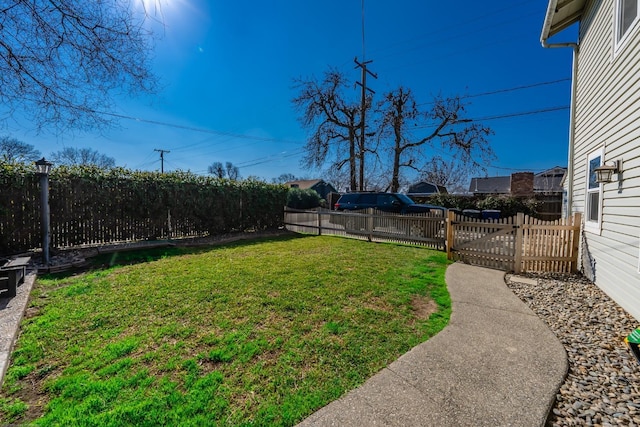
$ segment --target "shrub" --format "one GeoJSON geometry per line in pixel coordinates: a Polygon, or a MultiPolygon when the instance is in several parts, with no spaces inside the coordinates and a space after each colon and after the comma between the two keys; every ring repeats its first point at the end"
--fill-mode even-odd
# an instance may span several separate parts
{"type": "Polygon", "coordinates": [[[534,199],[527,199],[514,197],[500,196],[488,196],[477,201],[475,206],[480,210],[500,210],[502,218],[516,215],[519,211],[527,215],[536,215],[540,202],[534,199]]]}
{"type": "Polygon", "coordinates": [[[449,208],[454,208],[462,210],[465,209],[475,209],[476,207],[473,198],[466,196],[440,193],[429,197],[426,201],[426,203],[444,207],[449,208]]]}
{"type": "Polygon", "coordinates": [[[416,202],[421,202],[445,207],[458,209],[462,210],[466,209],[487,210],[500,210],[502,218],[516,215],[519,211],[527,215],[536,216],[542,202],[533,198],[522,198],[509,196],[491,195],[480,197],[446,194],[437,194],[416,202]]]}
{"type": "Polygon", "coordinates": [[[293,209],[308,209],[315,208],[321,205],[322,200],[318,193],[314,190],[310,189],[290,188],[287,195],[287,199],[286,206],[293,209]]]}

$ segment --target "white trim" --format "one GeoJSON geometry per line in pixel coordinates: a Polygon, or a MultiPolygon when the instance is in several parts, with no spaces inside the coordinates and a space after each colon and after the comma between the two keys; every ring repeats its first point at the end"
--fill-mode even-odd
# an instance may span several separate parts
{"type": "Polygon", "coordinates": [[[590,188],[590,177],[595,174],[590,173],[590,165],[592,161],[599,157],[600,161],[598,166],[604,164],[604,147],[603,147],[592,152],[588,155],[586,164],[585,193],[585,210],[584,208],[585,231],[600,234],[601,230],[602,218],[603,192],[603,183],[597,184],[597,187],[590,188]],[[590,201],[590,194],[594,194],[598,193],[598,202],[597,221],[590,220],[590,212],[591,208],[590,201]]]}
{"type": "Polygon", "coordinates": [[[613,39],[614,43],[614,57],[625,46],[631,34],[635,31],[638,26],[638,22],[640,22],[640,0],[630,0],[637,2],[637,11],[636,16],[631,24],[627,30],[619,40],[619,36],[621,20],[621,4],[624,0],[615,0],[614,17],[614,35],[613,39]]]}

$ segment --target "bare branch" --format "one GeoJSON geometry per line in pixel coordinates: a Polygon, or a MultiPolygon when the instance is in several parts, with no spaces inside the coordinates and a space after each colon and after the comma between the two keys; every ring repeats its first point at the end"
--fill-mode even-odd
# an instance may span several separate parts
{"type": "Polygon", "coordinates": [[[303,164],[308,167],[312,166],[321,167],[326,161],[330,154],[338,152],[343,143],[347,144],[348,155],[347,160],[338,162],[338,170],[348,163],[350,171],[351,188],[356,189],[356,162],[359,156],[357,143],[361,120],[360,107],[357,103],[348,101],[343,98],[343,91],[347,86],[345,77],[340,73],[334,70],[330,70],[324,74],[323,80],[319,81],[314,78],[306,80],[298,79],[296,86],[300,94],[291,101],[301,113],[300,120],[302,125],[313,132],[305,145],[306,154],[303,160],[303,164]]]}
{"type": "Polygon", "coordinates": [[[52,124],[55,129],[104,127],[112,122],[100,112],[111,110],[113,97],[124,90],[131,94],[140,93],[154,93],[157,79],[150,73],[151,33],[144,27],[145,15],[137,16],[128,0],[85,1],[63,0],[13,0],[12,4],[0,10],[0,101],[11,115],[17,112],[27,113],[39,130],[52,124]]]}
{"type": "Polygon", "coordinates": [[[390,150],[393,157],[391,191],[397,191],[400,183],[400,173],[402,168],[419,169],[417,163],[425,153],[424,148],[438,141],[444,149],[457,156],[463,164],[473,168],[479,167],[493,157],[493,152],[487,139],[492,133],[491,129],[463,118],[464,108],[459,97],[449,98],[436,98],[430,111],[424,112],[419,110],[410,89],[400,88],[384,95],[384,99],[377,108],[382,116],[380,124],[380,137],[391,137],[390,150]],[[427,134],[417,138],[415,129],[422,130],[426,128],[432,128],[427,134]],[[425,126],[423,121],[427,121],[432,126],[425,126]]]}

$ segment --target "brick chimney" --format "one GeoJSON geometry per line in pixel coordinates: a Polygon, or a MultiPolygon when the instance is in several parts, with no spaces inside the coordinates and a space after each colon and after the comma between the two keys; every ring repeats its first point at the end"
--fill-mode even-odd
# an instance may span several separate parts
{"type": "Polygon", "coordinates": [[[511,176],[511,181],[510,190],[512,196],[533,196],[534,192],[534,174],[531,172],[521,172],[517,173],[513,173],[511,176]]]}

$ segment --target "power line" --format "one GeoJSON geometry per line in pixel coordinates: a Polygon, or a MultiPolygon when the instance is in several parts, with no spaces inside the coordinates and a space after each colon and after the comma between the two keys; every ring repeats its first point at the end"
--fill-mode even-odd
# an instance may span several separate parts
{"type": "Polygon", "coordinates": [[[300,144],[299,141],[284,140],[275,138],[261,137],[222,131],[183,125],[172,123],[130,116],[122,114],[99,111],[91,111],[94,113],[140,122],[145,123],[193,131],[196,132],[227,136],[244,139],[251,139],[259,141],[268,142],[288,143],[295,144],[300,144]]]}
{"type": "MultiPolygon", "coordinates": [[[[482,117],[474,118],[464,119],[465,122],[477,122],[502,119],[522,116],[540,114],[564,110],[568,110],[571,106],[558,106],[541,109],[514,113],[499,115],[482,117]]],[[[418,125],[414,127],[420,129],[429,128],[433,128],[437,127],[431,124],[427,125],[418,125]]],[[[461,119],[460,123],[463,122],[461,119]]]]}
{"type": "MultiPolygon", "coordinates": [[[[263,142],[276,142],[280,143],[303,144],[299,141],[284,140],[273,138],[254,136],[243,134],[196,127],[161,121],[136,117],[128,115],[101,111],[93,111],[96,113],[133,121],[186,130],[202,133],[205,133],[222,136],[227,136],[233,138],[248,139],[263,142]]],[[[554,84],[570,80],[570,77],[556,80],[536,83],[509,88],[499,89],[493,91],[463,96],[460,98],[471,98],[515,91],[541,86],[554,84]]],[[[175,150],[181,151],[184,149],[196,146],[207,141],[207,140],[176,148],[175,150]]],[[[429,103],[418,104],[424,105],[429,103]]]]}
{"type": "Polygon", "coordinates": [[[537,87],[545,85],[549,85],[572,80],[569,78],[564,78],[562,79],[554,80],[552,81],[542,82],[526,85],[519,86],[511,88],[495,90],[493,91],[481,93],[470,95],[461,96],[461,98],[472,98],[491,95],[502,93],[510,92],[537,87]]]}
{"type": "Polygon", "coordinates": [[[568,110],[571,106],[556,106],[558,107],[553,107],[542,109],[530,111],[508,114],[501,115],[482,117],[471,120],[473,121],[485,121],[501,119],[521,116],[539,114],[557,111],[564,110],[568,110]]]}
{"type": "Polygon", "coordinates": [[[548,168],[541,169],[523,168],[509,168],[491,165],[488,165],[487,168],[502,170],[508,171],[512,171],[519,172],[517,171],[530,172],[542,172],[550,169],[548,168]]]}
{"type": "MultiPolygon", "coordinates": [[[[524,85],[508,88],[498,89],[491,91],[468,95],[464,95],[460,96],[460,99],[475,98],[485,96],[495,95],[496,94],[513,92],[542,86],[555,84],[571,80],[571,78],[563,78],[557,80],[541,82],[524,85]]],[[[417,104],[419,106],[433,104],[433,101],[426,102],[417,104]]]]}
{"type": "MultiPolygon", "coordinates": [[[[556,111],[565,110],[571,108],[568,106],[557,106],[548,108],[522,112],[492,116],[488,116],[483,118],[469,119],[471,121],[478,121],[495,120],[514,117],[529,115],[541,114],[556,111]]],[[[239,163],[237,167],[243,167],[245,168],[275,161],[281,160],[285,158],[302,154],[306,151],[303,148],[289,153],[283,152],[278,154],[282,155],[272,155],[251,160],[239,163]]],[[[434,126],[428,125],[424,125],[420,126],[416,126],[416,128],[428,128],[434,126]]],[[[446,153],[443,150],[442,153],[446,153]]]]}

